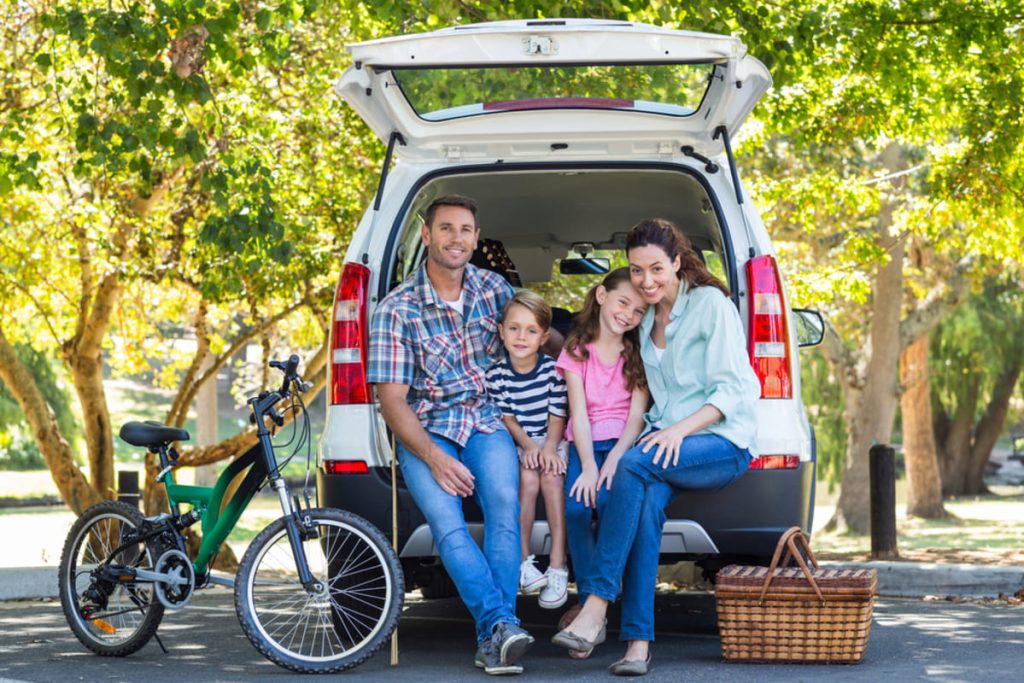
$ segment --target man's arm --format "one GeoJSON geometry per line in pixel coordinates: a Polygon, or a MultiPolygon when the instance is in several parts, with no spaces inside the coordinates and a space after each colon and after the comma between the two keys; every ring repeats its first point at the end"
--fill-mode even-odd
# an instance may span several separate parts
{"type": "Polygon", "coordinates": [[[428,465],[435,480],[449,494],[464,497],[472,495],[474,488],[474,477],[463,464],[440,449],[431,438],[406,400],[410,385],[400,384],[376,384],[377,392],[382,413],[386,422],[397,438],[415,456],[421,459],[428,465]]]}

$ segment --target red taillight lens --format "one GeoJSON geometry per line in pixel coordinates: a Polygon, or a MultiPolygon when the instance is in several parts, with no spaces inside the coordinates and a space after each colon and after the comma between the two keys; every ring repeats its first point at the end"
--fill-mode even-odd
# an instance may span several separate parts
{"type": "Polygon", "coordinates": [[[798,455],[763,455],[752,459],[749,469],[756,470],[785,469],[795,469],[799,467],[800,459],[798,455]]]}
{"type": "Polygon", "coordinates": [[[333,475],[340,474],[364,474],[368,473],[368,467],[366,463],[362,461],[352,461],[324,460],[323,464],[326,472],[333,475]]]}
{"type": "Polygon", "coordinates": [[[331,404],[364,404],[369,402],[369,391],[366,379],[366,360],[367,348],[366,299],[370,270],[365,266],[353,263],[346,263],[342,271],[334,304],[331,345],[331,379],[330,394],[331,404]]]}
{"type": "Polygon", "coordinates": [[[746,265],[747,282],[749,289],[749,351],[752,366],[760,381],[762,389],[761,398],[792,398],[793,387],[786,313],[782,295],[782,288],[775,260],[770,254],[750,258],[746,265]]]}

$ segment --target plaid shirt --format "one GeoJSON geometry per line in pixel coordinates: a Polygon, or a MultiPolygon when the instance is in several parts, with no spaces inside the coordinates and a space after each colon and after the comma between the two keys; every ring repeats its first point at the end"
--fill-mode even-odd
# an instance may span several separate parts
{"type": "Polygon", "coordinates": [[[371,321],[367,382],[409,385],[408,402],[427,431],[449,439],[464,446],[475,429],[489,434],[502,426],[500,409],[487,397],[485,372],[499,355],[501,348],[498,327],[502,309],[515,292],[500,275],[467,264],[463,283],[464,305],[462,316],[439,298],[428,278],[425,264],[382,299],[371,321]]]}

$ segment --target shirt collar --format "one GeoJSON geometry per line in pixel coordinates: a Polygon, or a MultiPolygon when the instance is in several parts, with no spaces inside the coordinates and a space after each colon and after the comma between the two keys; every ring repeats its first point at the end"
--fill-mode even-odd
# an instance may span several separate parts
{"type": "MultiPolygon", "coordinates": [[[[684,279],[680,281],[680,287],[676,299],[670,312],[669,322],[675,321],[684,311],[688,302],[690,292],[690,288],[687,281],[684,279]]],[[[656,309],[656,305],[650,305],[646,310],[640,324],[641,339],[649,338],[653,325],[656,309]]]]}
{"type": "MultiPolygon", "coordinates": [[[[431,282],[427,273],[427,264],[425,260],[416,272],[416,278],[415,285],[420,299],[424,304],[439,307],[443,304],[431,282]]],[[[480,277],[477,268],[471,264],[466,264],[464,271],[463,286],[464,302],[468,302],[471,294],[475,294],[480,291],[480,277]]]]}

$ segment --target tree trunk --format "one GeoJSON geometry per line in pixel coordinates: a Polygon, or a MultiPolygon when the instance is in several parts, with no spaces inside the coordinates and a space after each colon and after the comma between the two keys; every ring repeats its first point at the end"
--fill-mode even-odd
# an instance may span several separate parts
{"type": "MultiPolygon", "coordinates": [[[[870,359],[859,399],[848,405],[848,438],[847,465],[843,475],[835,522],[855,533],[865,534],[870,532],[869,449],[873,444],[890,442],[897,405],[897,373],[900,350],[900,318],[903,282],[904,238],[898,238],[889,248],[889,261],[877,269],[871,307],[870,336],[870,359]]],[[[892,242],[889,230],[892,208],[885,209],[880,219],[884,227],[880,239],[881,243],[892,242]]]]}
{"type": "Polygon", "coordinates": [[[974,421],[980,390],[980,378],[972,375],[965,378],[963,389],[957,399],[956,413],[945,437],[942,447],[944,454],[944,464],[942,468],[943,492],[944,496],[955,496],[963,493],[969,467],[974,421]]]}
{"type": "Polygon", "coordinates": [[[32,375],[18,358],[0,328],[0,376],[21,408],[33,430],[36,442],[63,499],[76,514],[81,514],[86,508],[104,500],[90,484],[75,462],[71,447],[61,433],[54,413],[38,388],[32,375]]]}
{"type": "Polygon", "coordinates": [[[1005,369],[1000,375],[994,387],[992,396],[983,415],[974,431],[974,437],[970,452],[970,459],[964,489],[964,494],[980,494],[988,492],[983,480],[984,472],[994,446],[1002,430],[1008,410],[1021,370],[1019,363],[1016,367],[1005,369]]]}
{"type": "Polygon", "coordinates": [[[901,399],[904,450],[909,489],[907,514],[928,519],[942,518],[946,516],[942,501],[942,489],[933,426],[928,365],[929,334],[925,334],[910,344],[903,352],[900,359],[900,378],[903,388],[901,399]]]}

